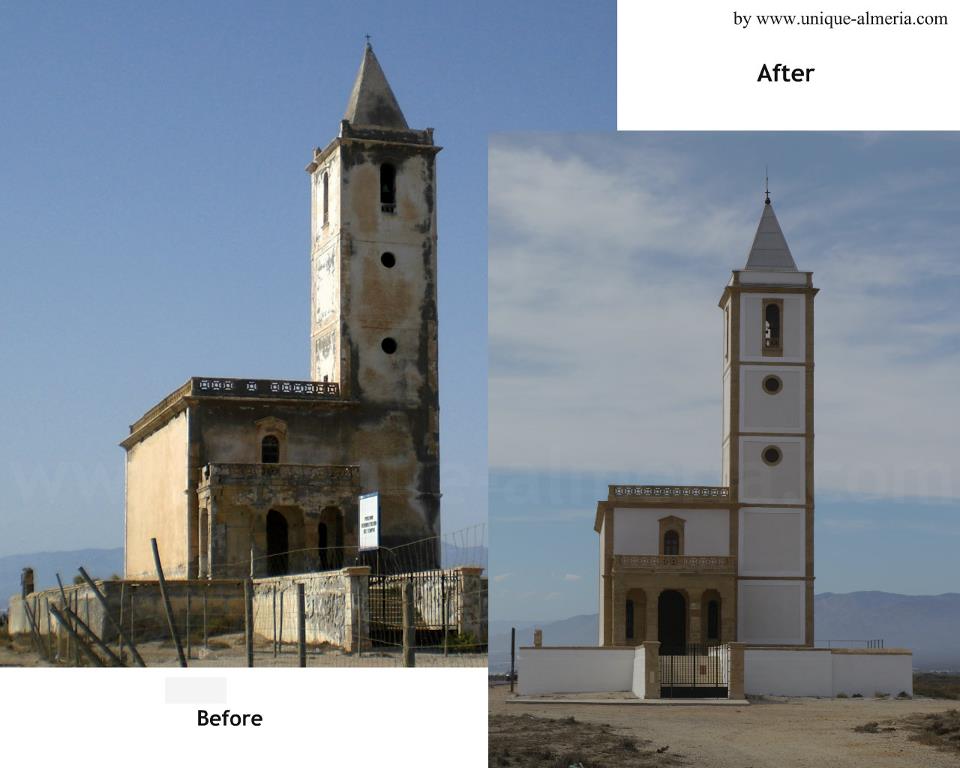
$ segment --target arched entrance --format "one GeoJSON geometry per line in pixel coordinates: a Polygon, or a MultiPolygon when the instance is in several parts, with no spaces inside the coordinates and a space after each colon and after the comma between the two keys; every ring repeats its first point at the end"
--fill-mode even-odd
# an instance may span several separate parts
{"type": "Polygon", "coordinates": [[[322,510],[318,527],[318,545],[320,569],[338,569],[343,567],[344,559],[343,515],[337,507],[328,507],[322,510]]]}
{"type": "Polygon", "coordinates": [[[660,594],[658,604],[658,639],[661,644],[660,651],[661,655],[684,654],[686,645],[686,601],[683,594],[675,590],[665,590],[660,594]]]}
{"type": "Polygon", "coordinates": [[[289,568],[289,547],[288,524],[284,515],[276,510],[270,510],[267,515],[266,522],[267,556],[267,575],[272,576],[285,575],[289,568]]]}

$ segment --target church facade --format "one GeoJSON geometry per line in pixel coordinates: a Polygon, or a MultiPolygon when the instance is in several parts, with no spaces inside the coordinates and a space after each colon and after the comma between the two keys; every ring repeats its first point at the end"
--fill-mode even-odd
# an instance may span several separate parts
{"type": "Polygon", "coordinates": [[[599,534],[600,589],[599,636],[600,646],[628,646],[659,640],[661,653],[681,652],[690,644],[746,643],[752,646],[813,646],[814,412],[814,288],[811,273],[798,270],[767,194],[759,225],[744,268],[734,271],[720,298],[724,331],[722,374],[723,403],[722,478],[719,486],[610,485],[607,499],[598,502],[594,530],[599,534]]]}
{"type": "Polygon", "coordinates": [[[311,192],[310,378],[303,380],[194,377],[134,422],[122,444],[126,452],[125,525],[125,579],[155,576],[150,538],[156,538],[168,577],[203,578],[247,576],[261,576],[341,567],[353,561],[358,545],[358,498],[362,493],[380,493],[380,546],[395,547],[422,541],[418,564],[425,569],[439,565],[440,506],[437,279],[436,147],[432,129],[410,129],[373,51],[368,43],[337,135],[323,149],[316,148],[307,167],[311,192]]]}

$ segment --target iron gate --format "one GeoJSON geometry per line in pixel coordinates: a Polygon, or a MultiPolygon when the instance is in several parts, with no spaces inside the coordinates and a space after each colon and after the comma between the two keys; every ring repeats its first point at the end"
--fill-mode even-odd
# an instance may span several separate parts
{"type": "Polygon", "coordinates": [[[728,694],[729,672],[729,645],[717,645],[688,644],[684,648],[675,649],[659,657],[659,665],[661,698],[726,698],[728,694]]]}
{"type": "Polygon", "coordinates": [[[388,575],[371,575],[369,582],[369,626],[370,636],[375,645],[398,646],[402,644],[403,585],[408,581],[413,582],[414,602],[414,625],[417,645],[441,645],[446,634],[457,632],[462,600],[462,582],[455,573],[436,570],[416,573],[396,573],[388,575]]]}

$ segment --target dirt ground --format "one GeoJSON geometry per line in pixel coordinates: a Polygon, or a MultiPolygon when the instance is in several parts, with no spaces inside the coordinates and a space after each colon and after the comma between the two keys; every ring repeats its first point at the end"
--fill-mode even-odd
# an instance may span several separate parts
{"type": "MultiPolygon", "coordinates": [[[[245,639],[242,633],[212,637],[206,649],[200,642],[191,646],[188,661],[189,667],[245,667],[247,663],[245,639]]],[[[346,653],[333,647],[310,647],[307,653],[307,666],[340,667],[397,667],[403,665],[399,650],[376,648],[359,655],[346,653]]],[[[39,657],[31,641],[23,636],[12,640],[0,635],[0,666],[53,666],[39,657]]],[[[487,654],[450,654],[446,657],[433,649],[415,652],[415,664],[419,667],[487,667],[487,654]]],[[[258,638],[254,645],[254,667],[298,667],[299,659],[296,646],[288,643],[283,645],[280,653],[274,656],[272,643],[258,638]]],[[[176,649],[171,641],[138,642],[138,650],[148,667],[175,667],[179,665],[176,649]]],[[[133,667],[133,661],[125,654],[128,664],[133,667]]]]}
{"type": "Polygon", "coordinates": [[[938,699],[891,700],[865,699],[791,699],[775,698],[751,701],[749,706],[537,704],[507,703],[512,696],[506,686],[491,686],[489,699],[490,721],[490,766],[566,768],[579,762],[586,768],[676,765],[709,768],[913,768],[958,768],[960,755],[911,739],[918,732],[913,724],[929,720],[925,716],[956,709],[957,701],[938,699]],[[634,742],[634,748],[616,754],[616,740],[634,742]],[[875,721],[879,727],[857,732],[854,728],[875,721]]]}

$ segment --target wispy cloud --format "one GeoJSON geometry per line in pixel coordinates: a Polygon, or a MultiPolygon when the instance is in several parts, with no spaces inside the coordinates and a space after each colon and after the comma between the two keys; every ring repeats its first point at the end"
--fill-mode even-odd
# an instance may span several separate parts
{"type": "Polygon", "coordinates": [[[563,580],[569,582],[574,582],[579,581],[582,579],[581,575],[577,574],[568,573],[563,576],[563,580]]]}
{"type": "MultiPolygon", "coordinates": [[[[497,139],[490,150],[490,464],[499,468],[600,470],[637,479],[669,476],[676,482],[718,482],[720,462],[720,358],[722,331],[717,301],[731,269],[742,267],[761,210],[755,188],[715,170],[710,152],[694,151],[681,141],[618,134],[596,137],[497,139]]],[[[817,301],[817,489],[897,497],[960,497],[960,451],[955,450],[955,383],[960,380],[960,215],[960,190],[951,171],[929,164],[883,171],[863,180],[814,169],[781,181],[778,214],[800,268],[813,270],[822,292],[817,301]]],[[[840,136],[834,142],[882,160],[890,141],[840,136]]]]}

